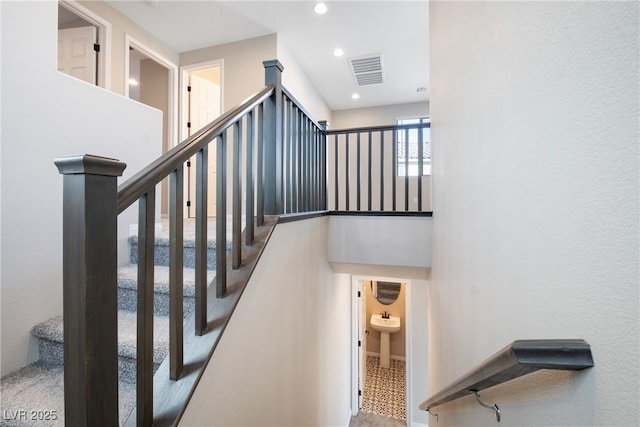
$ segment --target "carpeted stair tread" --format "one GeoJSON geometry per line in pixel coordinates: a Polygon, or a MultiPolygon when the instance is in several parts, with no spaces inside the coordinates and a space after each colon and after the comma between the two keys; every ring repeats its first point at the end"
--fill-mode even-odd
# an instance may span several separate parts
{"type": "MultiPolygon", "coordinates": [[[[131,359],[136,359],[137,328],[135,312],[118,311],[118,350],[119,356],[131,359]]],[[[169,319],[165,317],[154,316],[154,364],[160,364],[163,360],[168,352],[169,344],[169,319]]],[[[35,325],[32,329],[32,334],[38,338],[62,344],[64,331],[63,326],[63,319],[61,315],[35,325]]]]}
{"type": "MultiPolygon", "coordinates": [[[[118,287],[126,289],[137,289],[137,264],[129,264],[118,269],[118,287]]],[[[154,271],[154,293],[169,294],[169,266],[155,266],[154,271]]],[[[191,268],[184,268],[183,273],[183,295],[186,297],[195,297],[195,269],[191,268]]],[[[211,283],[215,276],[215,270],[207,270],[207,284],[211,283]]]]}
{"type": "MultiPolygon", "coordinates": [[[[164,237],[156,237],[154,244],[154,264],[157,266],[168,266],[170,259],[170,249],[169,239],[164,237]]],[[[196,255],[195,245],[195,241],[185,239],[183,250],[183,266],[189,268],[194,268],[196,255]]],[[[207,269],[212,270],[216,270],[216,246],[215,241],[209,240],[207,250],[207,269]]],[[[129,259],[131,264],[138,264],[138,239],[135,235],[129,237],[129,259]]],[[[231,247],[231,241],[226,241],[226,250],[229,251],[231,247]]]]}
{"type": "MultiPolygon", "coordinates": [[[[170,246],[170,240],[168,237],[162,236],[155,236],[154,242],[156,246],[170,246]]],[[[183,248],[195,248],[195,239],[185,236],[183,243],[183,248]]],[[[207,247],[211,249],[216,249],[216,239],[207,239],[207,247]]],[[[137,245],[138,241],[138,235],[129,235],[129,243],[137,245]]],[[[231,243],[228,239],[227,244],[227,249],[230,249],[231,243]]]]}
{"type": "MultiPolygon", "coordinates": [[[[64,426],[64,380],[62,367],[53,367],[41,362],[36,362],[8,375],[1,380],[2,407],[4,416],[0,425],[5,426],[64,426]],[[47,411],[50,419],[46,421],[38,420],[20,420],[20,411],[28,411],[23,418],[31,418],[30,409],[38,411],[47,411]],[[11,420],[9,415],[16,419],[11,420]]],[[[119,410],[120,425],[123,425],[134,407],[136,402],[136,390],[135,383],[120,382],[118,386],[119,410]]]]}

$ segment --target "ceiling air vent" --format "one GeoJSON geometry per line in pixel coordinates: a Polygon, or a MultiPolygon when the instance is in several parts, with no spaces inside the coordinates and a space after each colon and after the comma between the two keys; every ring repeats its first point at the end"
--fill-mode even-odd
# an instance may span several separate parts
{"type": "Polygon", "coordinates": [[[384,74],[383,71],[383,60],[381,55],[370,55],[365,57],[351,58],[349,60],[354,77],[358,86],[383,83],[384,74]]]}

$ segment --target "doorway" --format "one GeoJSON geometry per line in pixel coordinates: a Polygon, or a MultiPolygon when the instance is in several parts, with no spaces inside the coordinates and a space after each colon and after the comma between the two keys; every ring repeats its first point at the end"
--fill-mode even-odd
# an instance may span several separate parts
{"type": "Polygon", "coordinates": [[[357,415],[358,411],[373,413],[381,416],[394,418],[398,421],[409,424],[410,418],[408,403],[410,399],[410,372],[411,366],[409,362],[411,317],[410,308],[410,281],[405,279],[382,277],[354,277],[352,284],[353,299],[352,312],[355,338],[352,353],[353,386],[352,395],[352,415],[357,415]],[[387,335],[389,354],[385,356],[382,334],[370,322],[372,315],[380,315],[385,313],[400,320],[401,327],[399,331],[387,335]],[[393,298],[389,298],[387,283],[397,290],[393,298]]]}
{"type": "MultiPolygon", "coordinates": [[[[177,144],[176,128],[177,116],[175,105],[177,86],[177,67],[173,64],[152,50],[128,36],[125,41],[128,51],[126,67],[128,71],[127,80],[125,87],[126,96],[136,101],[157,109],[162,112],[162,137],[161,148],[163,154],[177,144]]],[[[160,202],[161,216],[168,216],[169,197],[168,192],[168,178],[162,181],[160,185],[160,202]]]]}
{"type": "MultiPolygon", "coordinates": [[[[185,139],[191,136],[220,116],[222,112],[222,86],[223,62],[219,60],[182,67],[183,97],[182,107],[183,121],[183,135],[185,139]]],[[[208,151],[207,217],[214,217],[216,210],[216,149],[212,142],[208,151]]],[[[188,196],[187,205],[187,216],[191,218],[195,217],[195,191],[196,165],[194,156],[188,164],[187,192],[188,196]]]]}
{"type": "Polygon", "coordinates": [[[61,72],[94,85],[109,89],[109,80],[108,76],[109,58],[108,51],[110,47],[106,42],[110,36],[110,24],[76,2],[60,1],[58,5],[58,54],[57,69],[61,72]]]}

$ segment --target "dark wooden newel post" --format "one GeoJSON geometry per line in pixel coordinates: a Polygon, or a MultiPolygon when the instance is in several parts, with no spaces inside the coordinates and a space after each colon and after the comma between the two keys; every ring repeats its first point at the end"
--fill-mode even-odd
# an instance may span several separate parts
{"type": "Polygon", "coordinates": [[[266,214],[275,215],[284,213],[283,182],[284,173],[283,166],[282,136],[283,128],[283,110],[281,76],[284,66],[277,60],[263,61],[265,72],[265,85],[274,85],[274,93],[265,103],[264,118],[265,128],[263,146],[263,168],[264,210],[266,214]]]}
{"type": "Polygon", "coordinates": [[[63,289],[64,329],[64,374],[65,426],[118,426],[117,293],[117,177],[122,175],[126,165],[116,160],[88,155],[80,155],[56,159],[55,163],[63,177],[63,289]]]}

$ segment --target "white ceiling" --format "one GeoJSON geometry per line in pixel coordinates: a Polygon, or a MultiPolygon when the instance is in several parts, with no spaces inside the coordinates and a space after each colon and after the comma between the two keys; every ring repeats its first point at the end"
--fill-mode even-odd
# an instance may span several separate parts
{"type": "Polygon", "coordinates": [[[417,87],[428,87],[428,0],[402,1],[398,0],[376,1],[367,0],[351,1],[327,1],[328,12],[322,16],[313,12],[314,1],[230,1],[148,0],[129,1],[109,0],[110,4],[176,51],[181,52],[274,33],[278,34],[279,41],[291,52],[331,108],[335,110],[424,101],[428,100],[428,92],[417,92],[417,87]],[[357,87],[347,58],[381,54],[384,62],[385,83],[357,87]],[[333,52],[339,46],[346,53],[341,57],[334,57],[333,52]],[[352,101],[351,96],[355,92],[360,93],[360,99],[352,101]]]}

